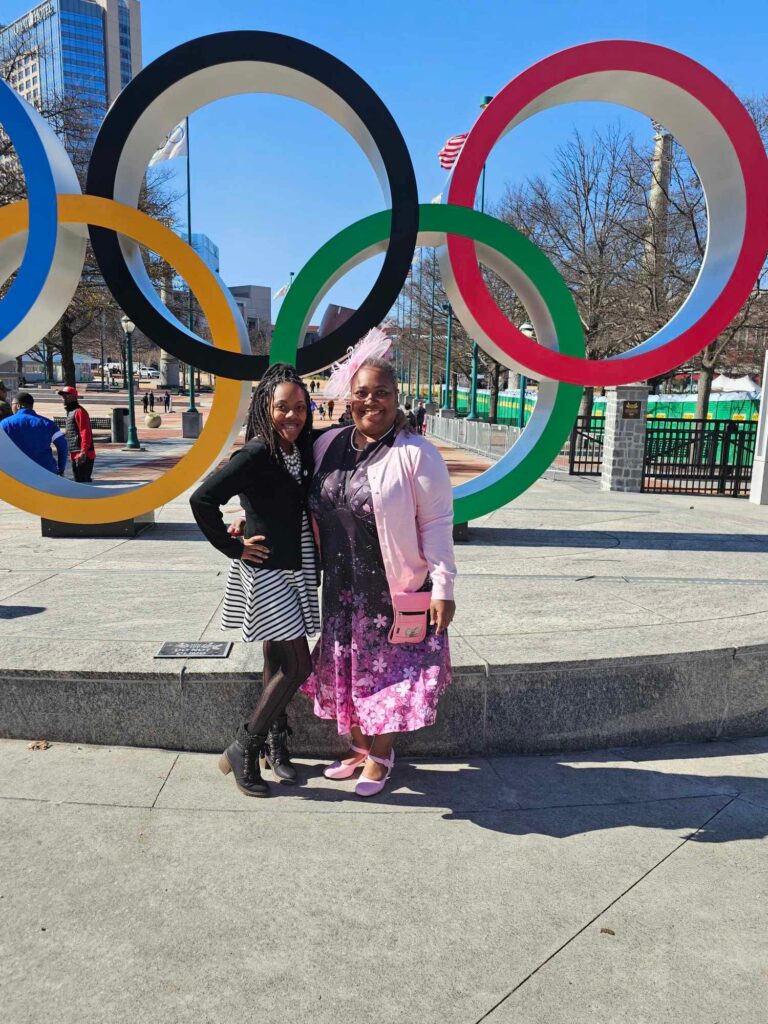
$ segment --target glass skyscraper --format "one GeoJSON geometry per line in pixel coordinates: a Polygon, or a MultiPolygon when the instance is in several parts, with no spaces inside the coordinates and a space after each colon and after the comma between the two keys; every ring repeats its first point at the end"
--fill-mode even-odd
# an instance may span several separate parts
{"type": "Polygon", "coordinates": [[[56,98],[69,95],[84,99],[99,120],[114,99],[141,67],[140,0],[46,0],[10,24],[0,28],[0,61],[5,62],[9,83],[30,102],[39,107],[52,107],[56,98]]]}
{"type": "MultiPolygon", "coordinates": [[[[219,247],[204,233],[192,232],[192,247],[210,269],[218,274],[220,270],[219,247]]],[[[174,275],[172,286],[175,291],[183,291],[187,289],[187,285],[179,275],[174,275]]],[[[182,229],[175,232],[186,242],[188,237],[186,229],[182,229]]]]}

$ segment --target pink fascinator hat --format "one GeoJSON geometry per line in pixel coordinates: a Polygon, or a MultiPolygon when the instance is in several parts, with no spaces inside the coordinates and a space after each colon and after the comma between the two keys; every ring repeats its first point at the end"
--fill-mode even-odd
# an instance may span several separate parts
{"type": "Polygon", "coordinates": [[[375,326],[357,344],[354,348],[348,349],[347,357],[339,362],[333,364],[332,374],[323,389],[325,397],[338,400],[348,397],[350,393],[352,380],[359,369],[370,358],[387,358],[392,345],[392,340],[385,331],[375,326]]]}

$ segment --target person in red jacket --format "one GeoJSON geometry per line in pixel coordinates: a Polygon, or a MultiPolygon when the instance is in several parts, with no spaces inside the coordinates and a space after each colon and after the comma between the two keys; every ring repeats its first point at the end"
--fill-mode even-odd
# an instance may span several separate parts
{"type": "Polygon", "coordinates": [[[75,387],[67,386],[57,392],[62,398],[67,414],[65,432],[70,454],[74,479],[78,482],[91,482],[95,455],[90,417],[87,411],[80,406],[78,393],[75,387]]]}

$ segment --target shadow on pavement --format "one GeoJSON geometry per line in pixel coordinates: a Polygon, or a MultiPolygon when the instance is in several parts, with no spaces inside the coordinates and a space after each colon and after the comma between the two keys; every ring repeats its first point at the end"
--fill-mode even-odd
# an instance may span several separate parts
{"type": "Polygon", "coordinates": [[[33,606],[10,606],[4,605],[0,607],[0,619],[15,619],[42,613],[46,611],[47,607],[33,606]]]}
{"type": "Polygon", "coordinates": [[[473,529],[471,543],[477,546],[491,545],[496,546],[503,545],[516,547],[617,548],[644,550],[669,550],[768,553],[768,537],[764,534],[728,534],[681,532],[656,532],[643,529],[635,531],[559,530],[546,530],[497,527],[478,527],[473,529]]]}
{"type": "MultiPolygon", "coordinates": [[[[366,801],[354,796],[354,781],[339,784],[339,788],[314,788],[312,784],[321,774],[324,763],[300,767],[301,778],[298,786],[279,786],[279,796],[312,801],[374,805],[377,812],[448,810],[442,815],[446,821],[469,821],[481,828],[508,835],[533,834],[564,838],[588,832],[628,827],[696,831],[695,841],[719,843],[764,838],[768,833],[768,778],[722,774],[677,773],[642,768],[642,760],[662,761],[693,756],[683,748],[637,754],[637,767],[612,764],[609,759],[624,760],[628,754],[563,755],[558,761],[550,756],[469,760],[435,767],[431,764],[405,760],[396,764],[392,782],[381,796],[366,801]],[[754,806],[746,828],[743,816],[717,816],[737,795],[754,806]],[[701,825],[708,813],[702,811],[701,800],[720,798],[720,807],[711,806],[717,822],[701,825]]],[[[751,756],[743,753],[724,754],[722,747],[712,756],[751,756]]],[[[698,748],[695,757],[703,759],[707,756],[698,748]]],[[[754,755],[761,752],[755,744],[754,755]]],[[[768,740],[763,742],[768,753],[768,740]]]]}

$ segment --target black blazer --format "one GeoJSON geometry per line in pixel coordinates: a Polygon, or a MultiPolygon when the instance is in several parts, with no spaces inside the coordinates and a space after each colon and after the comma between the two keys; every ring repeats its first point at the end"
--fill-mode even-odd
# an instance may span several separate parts
{"type": "Polygon", "coordinates": [[[282,463],[273,458],[262,441],[253,438],[231,457],[229,463],[211,475],[191,494],[190,503],[196,521],[208,540],[228,558],[239,559],[243,549],[240,539],[229,536],[220,509],[237,493],[246,515],[245,536],[263,535],[271,554],[260,566],[266,569],[300,569],[302,513],[307,507],[307,497],[313,473],[311,446],[302,454],[303,472],[301,485],[297,483],[282,463]]]}

